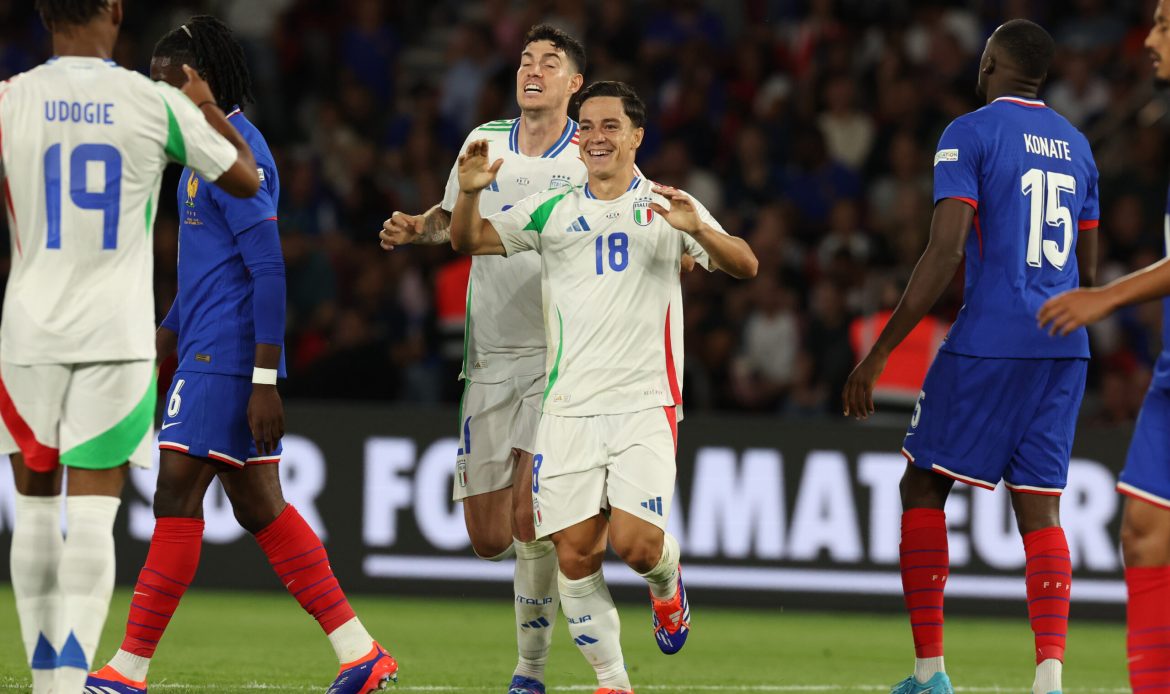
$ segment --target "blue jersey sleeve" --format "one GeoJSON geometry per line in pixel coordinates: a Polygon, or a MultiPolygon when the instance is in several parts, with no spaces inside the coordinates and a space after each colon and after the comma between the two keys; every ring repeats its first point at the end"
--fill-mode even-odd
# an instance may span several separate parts
{"type": "Polygon", "coordinates": [[[979,175],[982,158],[982,143],[973,126],[965,120],[955,120],[947,127],[940,139],[934,160],[934,203],[946,198],[961,199],[977,207],[979,200],[979,175]]]}
{"type": "Polygon", "coordinates": [[[256,343],[281,345],[284,339],[286,296],[285,269],[277,224],[272,221],[263,221],[244,234],[238,236],[240,253],[253,281],[253,317],[256,343]]]}
{"type": "Polygon", "coordinates": [[[277,221],[277,197],[275,193],[277,182],[275,167],[270,161],[257,161],[258,171],[261,176],[261,184],[257,193],[249,198],[237,198],[227,193],[217,186],[209,186],[215,204],[222,212],[232,234],[237,236],[243,232],[261,222],[268,220],[277,221]]]}
{"type": "Polygon", "coordinates": [[[1095,229],[1098,225],[1100,213],[1099,204],[1098,181],[1098,173],[1094,165],[1090,167],[1090,177],[1087,183],[1086,195],[1078,219],[1078,228],[1082,230],[1095,229]]]}

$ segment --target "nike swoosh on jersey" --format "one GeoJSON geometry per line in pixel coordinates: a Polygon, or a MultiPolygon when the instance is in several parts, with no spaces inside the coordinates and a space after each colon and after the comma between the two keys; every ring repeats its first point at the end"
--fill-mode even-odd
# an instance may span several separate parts
{"type": "Polygon", "coordinates": [[[181,422],[170,422],[172,423],[167,423],[162,425],[160,430],[166,430],[167,428],[183,423],[181,422]]]}

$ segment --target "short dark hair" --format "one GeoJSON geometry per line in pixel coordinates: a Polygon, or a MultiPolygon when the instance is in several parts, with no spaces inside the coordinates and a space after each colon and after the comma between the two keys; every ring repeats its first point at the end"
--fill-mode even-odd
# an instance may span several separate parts
{"type": "Polygon", "coordinates": [[[1005,23],[996,30],[995,34],[997,43],[1018,67],[1024,76],[1032,79],[1043,80],[1047,74],[1055,52],[1055,42],[1049,33],[1040,25],[1025,19],[1014,19],[1005,23]]]}
{"type": "Polygon", "coordinates": [[[621,99],[624,112],[630,119],[634,127],[639,128],[644,127],[646,120],[646,109],[645,105],[633,88],[624,82],[616,81],[599,81],[591,84],[582,91],[578,99],[578,110],[589,98],[602,97],[616,97],[621,99]]]}
{"type": "Polygon", "coordinates": [[[579,73],[584,74],[586,67],[586,53],[583,44],[563,30],[547,24],[540,24],[532,27],[525,36],[523,44],[526,48],[529,44],[539,41],[548,41],[557,49],[562,50],[573,63],[579,73]]]}
{"type": "Polygon", "coordinates": [[[110,5],[109,0],[36,0],[35,7],[38,12],[45,27],[52,31],[54,26],[67,25],[83,25],[88,23],[110,5]]]}
{"type": "Polygon", "coordinates": [[[154,51],[154,57],[165,57],[188,64],[207,80],[219,106],[225,111],[254,101],[251,80],[242,47],[235,39],[230,29],[217,18],[206,14],[190,17],[185,24],[163,36],[156,45],[154,51]]]}

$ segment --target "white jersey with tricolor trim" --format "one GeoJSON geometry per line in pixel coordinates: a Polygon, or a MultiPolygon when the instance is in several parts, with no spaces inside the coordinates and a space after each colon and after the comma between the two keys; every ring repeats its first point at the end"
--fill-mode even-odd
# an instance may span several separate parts
{"type": "MultiPolygon", "coordinates": [[[[512,258],[496,256],[477,256],[473,258],[467,300],[463,378],[482,383],[498,383],[513,377],[544,373],[546,357],[539,258],[531,255],[512,258]]],[[[576,123],[569,118],[557,143],[539,157],[526,156],[518,150],[520,118],[487,123],[474,130],[465,141],[461,153],[474,141],[485,139],[489,141],[489,161],[502,158],[504,162],[493,183],[480,194],[480,215],[486,217],[509,208],[536,192],[584,184],[587,174],[579,153],[576,123]]],[[[442,204],[443,210],[452,211],[459,194],[457,163],[451,171],[442,204]]]]}
{"type": "MultiPolygon", "coordinates": [[[[709,269],[710,257],[692,237],[672,227],[649,207],[653,201],[669,209],[669,200],[651,191],[651,183],[636,176],[624,194],[609,202],[596,199],[587,185],[539,193],[488,219],[498,233],[509,257],[532,249],[540,254],[548,352],[543,412],[563,416],[587,416],[624,413],[681,403],[681,366],[683,358],[680,280],[680,259],[685,252],[709,269]]],[[[694,201],[701,219],[724,234],[722,227],[698,201],[694,201]]]]}
{"type": "Polygon", "coordinates": [[[153,226],[162,174],[168,160],[192,167],[211,180],[218,179],[237,159],[236,149],[207,123],[198,108],[179,90],[98,58],[60,57],[0,84],[0,169],[11,237],[11,267],[0,325],[0,359],[15,364],[84,363],[154,358],[153,226]]]}

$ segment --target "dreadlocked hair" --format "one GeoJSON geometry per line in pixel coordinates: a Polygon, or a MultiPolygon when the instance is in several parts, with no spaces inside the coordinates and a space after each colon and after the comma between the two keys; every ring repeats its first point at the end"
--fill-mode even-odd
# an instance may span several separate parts
{"type": "Polygon", "coordinates": [[[154,51],[154,57],[166,57],[173,61],[190,65],[208,82],[220,108],[226,112],[235,107],[254,102],[251,80],[242,47],[235,39],[230,29],[217,18],[207,15],[190,17],[185,24],[165,35],[156,45],[154,51]]]}
{"type": "Polygon", "coordinates": [[[35,7],[38,12],[45,27],[51,31],[56,27],[67,25],[83,26],[93,19],[103,10],[109,6],[109,0],[36,0],[35,7]]]}

